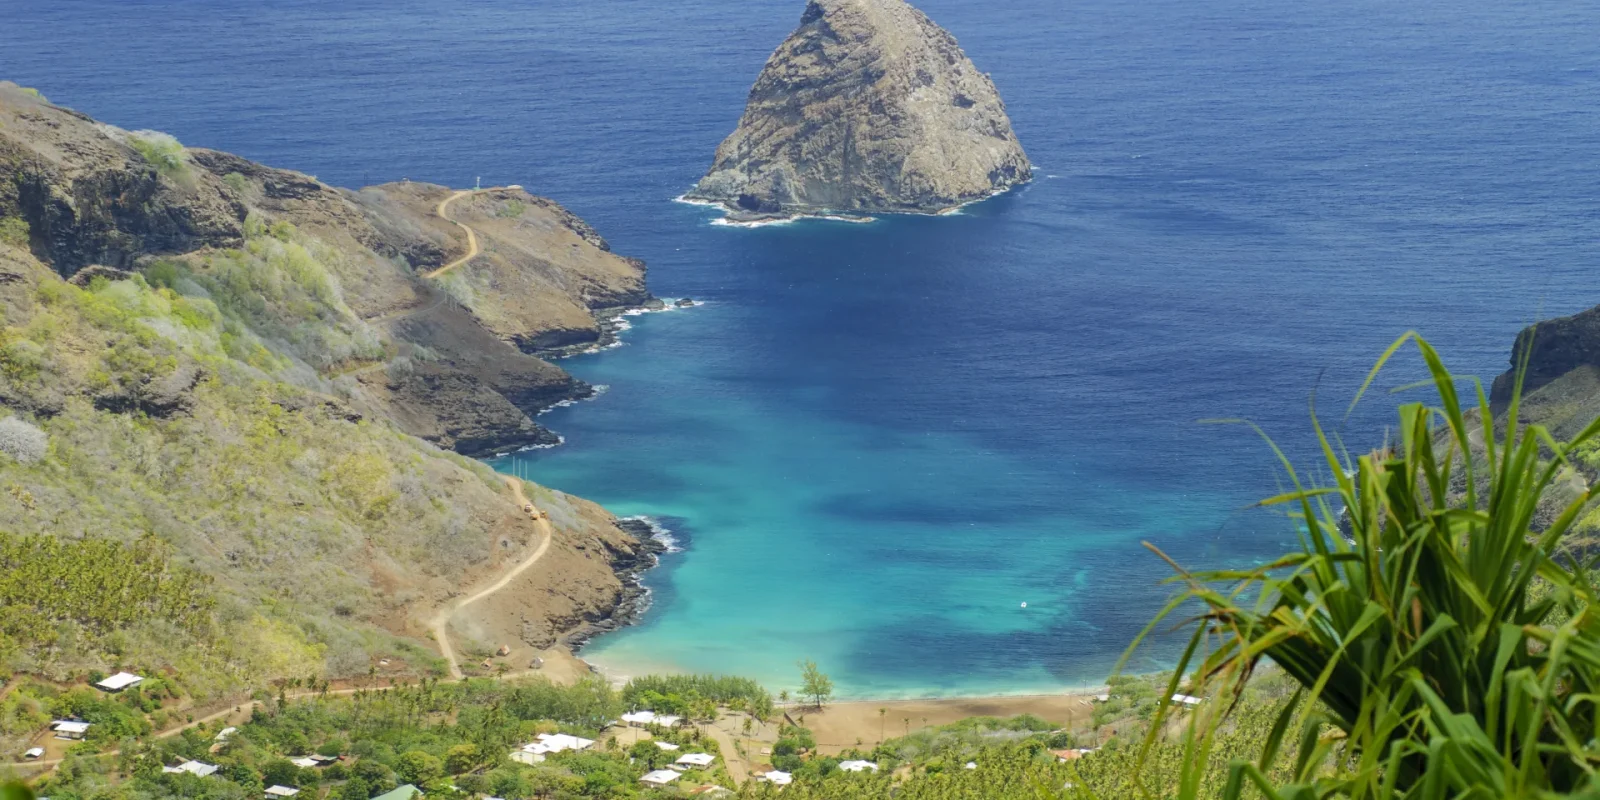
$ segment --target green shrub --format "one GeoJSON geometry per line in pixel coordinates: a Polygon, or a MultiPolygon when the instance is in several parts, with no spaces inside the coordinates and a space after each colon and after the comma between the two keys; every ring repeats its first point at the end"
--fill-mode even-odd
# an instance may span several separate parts
{"type": "Polygon", "coordinates": [[[144,130],[129,133],[126,140],[128,145],[139,154],[142,159],[155,168],[163,176],[182,183],[192,183],[193,176],[185,148],[174,137],[158,131],[144,130]]]}
{"type": "MultiPolygon", "coordinates": [[[[1600,668],[1592,561],[1565,556],[1561,541],[1600,486],[1581,492],[1547,528],[1531,527],[1541,501],[1574,456],[1600,434],[1600,420],[1563,445],[1540,426],[1519,427],[1520,401],[1512,399],[1500,434],[1480,385],[1469,414],[1454,379],[1428,342],[1408,333],[1379,360],[1367,385],[1401,346],[1414,341],[1432,377],[1438,406],[1413,403],[1399,407],[1398,445],[1354,459],[1337,451],[1313,416],[1331,486],[1310,485],[1284,460],[1291,490],[1262,503],[1290,509],[1301,530],[1301,548],[1267,565],[1236,572],[1181,573],[1186,590],[1150,626],[1174,615],[1201,620],[1167,690],[1174,691],[1192,663],[1201,679],[1189,692],[1219,698],[1191,715],[1184,747],[1192,756],[1179,798],[1204,797],[1203,775],[1218,759],[1232,764],[1224,797],[1292,798],[1593,797],[1600,668]],[[1229,718],[1227,699],[1247,686],[1264,659],[1281,667],[1300,687],[1254,753],[1214,750],[1215,734],[1229,718]],[[1272,773],[1286,743],[1295,769],[1272,773]]],[[[1162,726],[1158,717],[1146,742],[1153,742],[1162,726]]]]}
{"type": "Polygon", "coordinates": [[[0,219],[0,243],[22,248],[28,247],[30,240],[30,227],[27,221],[21,217],[7,216],[0,219]]]}
{"type": "Polygon", "coordinates": [[[250,188],[250,184],[247,178],[238,172],[230,172],[224,176],[223,181],[234,193],[242,196],[248,194],[250,188]]]}

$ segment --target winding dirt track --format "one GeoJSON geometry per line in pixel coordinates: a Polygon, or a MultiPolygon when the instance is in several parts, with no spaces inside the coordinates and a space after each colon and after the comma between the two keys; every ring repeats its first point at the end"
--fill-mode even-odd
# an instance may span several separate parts
{"type": "MultiPolygon", "coordinates": [[[[552,541],[553,528],[536,507],[530,515],[540,530],[541,542],[534,552],[487,588],[459,602],[442,609],[432,622],[431,627],[442,654],[448,663],[453,683],[465,679],[449,641],[447,627],[456,612],[503,589],[541,558],[548,550],[552,541]]],[[[184,724],[155,734],[155,738],[169,738],[191,728],[203,725],[234,714],[237,709],[262,706],[261,701],[248,701],[237,706],[226,708],[184,724]]],[[[374,691],[374,688],[351,688],[324,692],[308,691],[286,694],[287,700],[313,696],[331,696],[352,695],[362,691],[374,691]]],[[[521,481],[507,476],[505,482],[514,494],[519,509],[532,505],[523,492],[521,481]]],[[[44,772],[53,771],[64,759],[51,759],[38,761],[16,763],[8,766],[44,768],[44,772]]],[[[96,754],[97,757],[114,756],[120,753],[120,748],[96,754]]],[[[532,671],[504,677],[511,678],[534,674],[532,671]]]]}
{"type": "Polygon", "coordinates": [[[475,233],[472,228],[450,217],[447,212],[448,205],[458,199],[484,190],[461,190],[453,193],[439,203],[435,210],[436,215],[458,226],[466,233],[468,241],[468,250],[466,254],[436,270],[425,275],[426,278],[432,279],[444,274],[469,261],[481,252],[475,233]]]}
{"type": "Polygon", "coordinates": [[[482,252],[475,232],[471,227],[449,216],[447,207],[457,199],[468,196],[503,191],[515,191],[523,188],[517,184],[508,186],[456,191],[441,201],[434,210],[437,216],[461,228],[466,234],[468,241],[468,250],[466,254],[434,271],[424,274],[426,278],[433,279],[445,274],[471,260],[482,252]]]}
{"type": "MultiPolygon", "coordinates": [[[[449,641],[448,626],[454,615],[466,607],[498,592],[505,588],[517,577],[537,562],[549,549],[553,536],[553,529],[549,522],[535,507],[530,515],[540,531],[541,542],[533,553],[506,573],[495,583],[459,602],[440,610],[433,620],[430,627],[441,652],[448,664],[451,677],[460,680],[463,676],[456,655],[449,641]]],[[[519,480],[507,476],[504,481],[513,491],[519,509],[533,506],[526,497],[519,480]]]]}

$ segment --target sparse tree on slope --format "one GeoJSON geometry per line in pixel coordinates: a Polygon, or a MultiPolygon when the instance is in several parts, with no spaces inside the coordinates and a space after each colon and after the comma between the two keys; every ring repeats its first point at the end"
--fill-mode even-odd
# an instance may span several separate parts
{"type": "Polygon", "coordinates": [[[816,663],[810,660],[805,660],[798,663],[802,671],[802,684],[801,695],[811,699],[815,707],[820,710],[833,696],[833,684],[830,678],[820,671],[816,663]]]}

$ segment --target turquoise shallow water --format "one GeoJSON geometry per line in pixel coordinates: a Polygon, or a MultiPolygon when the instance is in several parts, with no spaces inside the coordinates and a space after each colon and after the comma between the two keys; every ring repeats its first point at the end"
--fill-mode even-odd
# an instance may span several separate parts
{"type": "MultiPolygon", "coordinates": [[[[741,673],[792,689],[797,658],[815,658],[848,696],[1019,692],[1098,682],[1165,596],[1165,567],[1139,543],[1150,539],[1185,563],[1214,565],[1267,559],[1294,541],[1284,521],[1243,508],[1278,488],[1268,452],[1244,429],[1196,425],[1201,417],[1248,416],[1307,460],[1306,398],[1313,387],[1337,410],[1384,346],[1410,327],[1428,333],[1460,371],[1487,377],[1503,369],[1514,333],[1527,321],[1600,303],[1594,222],[1600,218],[1600,5],[1591,0],[1519,3],[1227,0],[920,2],[997,81],[1040,176],[1035,184],[952,217],[740,230],[713,226],[711,211],[671,202],[697,178],[738,117],[750,81],[802,12],[799,0],[620,0],[532,5],[511,0],[234,3],[229,0],[10,0],[0,23],[0,74],[121,127],[166,129],[188,145],[217,147],[349,187],[406,177],[455,185],[519,183],[570,206],[624,253],[648,260],[656,293],[708,300],[704,307],[638,318],[625,347],[565,363],[608,393],[544,417],[570,444],[498,465],[628,513],[660,517],[683,545],[649,576],[655,603],[642,626],[597,640],[584,654],[622,674],[665,668],[741,673]]],[[[1383,394],[1338,428],[1356,449],[1382,438],[1391,398],[1383,394]]],[[[1141,654],[1134,666],[1155,669],[1172,654],[1170,641],[1141,654]]],[[[1404,369],[1380,380],[1380,389],[1410,381],[1404,369]]]]}

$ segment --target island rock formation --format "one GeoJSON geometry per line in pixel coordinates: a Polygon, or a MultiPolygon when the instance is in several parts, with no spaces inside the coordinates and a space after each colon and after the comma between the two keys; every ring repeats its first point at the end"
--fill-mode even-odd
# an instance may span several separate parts
{"type": "Polygon", "coordinates": [[[991,78],[977,70],[952,35],[902,0],[810,0],[797,30],[773,53],[753,87],[737,129],[718,148],[712,168],[685,198],[722,204],[736,216],[757,218],[830,213],[939,212],[998,193],[1031,180],[1031,167],[991,78]]]}

